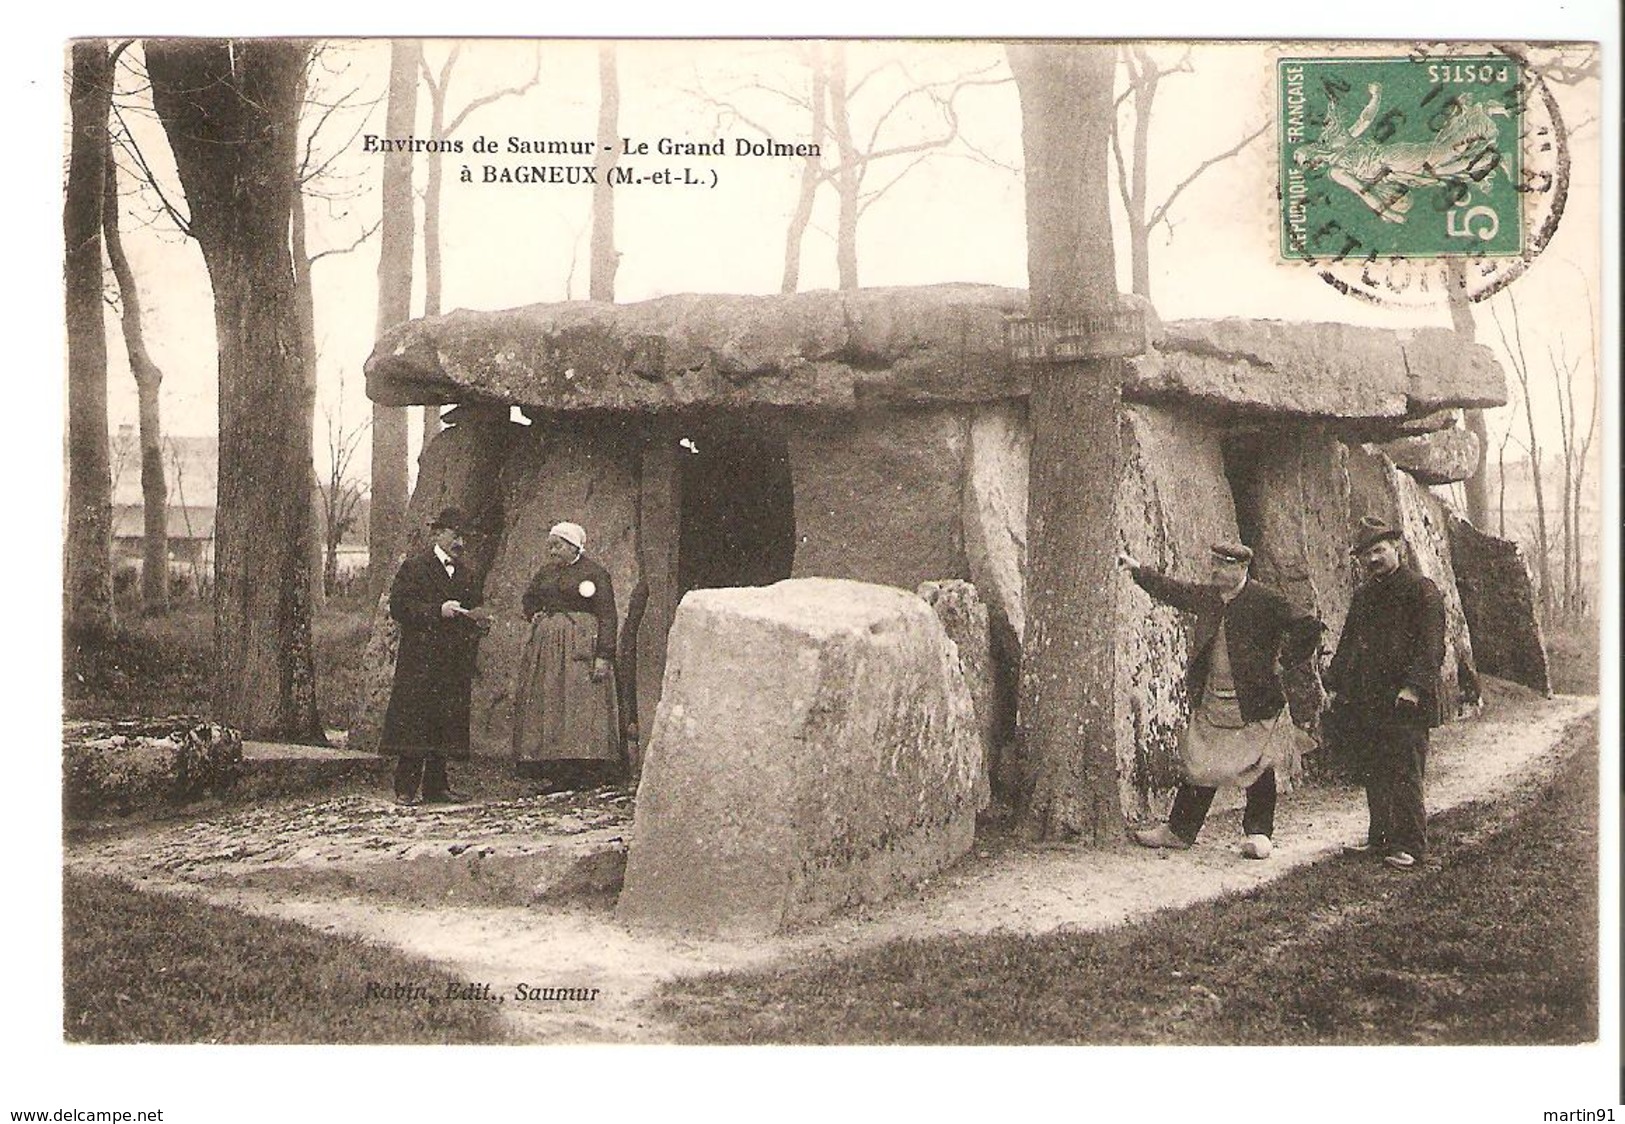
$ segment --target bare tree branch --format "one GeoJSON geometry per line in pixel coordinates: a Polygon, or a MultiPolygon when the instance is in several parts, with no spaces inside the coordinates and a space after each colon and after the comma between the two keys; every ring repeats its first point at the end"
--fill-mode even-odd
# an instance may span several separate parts
{"type": "Polygon", "coordinates": [[[878,188],[860,194],[857,212],[860,217],[865,213],[869,206],[880,198],[918,165],[931,157],[931,153],[923,152],[918,154],[885,183],[878,188]]]}
{"type": "Polygon", "coordinates": [[[511,96],[515,97],[523,95],[538,84],[540,79],[540,55],[538,50],[533,60],[533,71],[529,79],[520,85],[506,87],[474,99],[465,105],[462,110],[453,117],[443,130],[445,137],[453,134],[472,113],[485,106],[511,96]]]}
{"type": "Polygon", "coordinates": [[[342,247],[334,247],[320,251],[312,255],[307,259],[310,266],[328,256],[350,253],[357,249],[371,238],[381,227],[382,216],[354,239],[350,245],[342,247]]]}
{"type": "Polygon", "coordinates": [[[180,212],[167,196],[141,150],[123,119],[123,110],[115,103],[113,107],[114,116],[121,129],[115,140],[119,147],[131,157],[141,178],[152,190],[160,203],[163,213],[167,215],[179,231],[188,237],[192,236],[189,218],[180,212]]]}
{"type": "Polygon", "coordinates": [[[1181,193],[1213,166],[1238,154],[1269,129],[1270,122],[1266,121],[1256,129],[1230,148],[1205,160],[1173,188],[1160,205],[1154,209],[1146,224],[1149,230],[1164,221],[1169,211],[1181,193]]]}

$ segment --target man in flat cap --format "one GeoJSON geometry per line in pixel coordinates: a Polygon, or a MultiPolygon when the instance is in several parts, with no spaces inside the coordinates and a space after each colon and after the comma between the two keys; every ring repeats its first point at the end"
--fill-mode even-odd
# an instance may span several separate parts
{"type": "Polygon", "coordinates": [[[1242,856],[1257,860],[1271,854],[1276,800],[1276,763],[1291,746],[1292,730],[1280,668],[1296,669],[1313,678],[1322,628],[1321,621],[1281,593],[1248,579],[1253,550],[1239,543],[1214,543],[1208,583],[1182,582],[1146,568],[1126,552],[1117,561],[1152,598],[1195,615],[1186,685],[1192,713],[1179,741],[1184,780],[1179,784],[1168,822],[1135,833],[1136,842],[1151,848],[1187,849],[1195,842],[1219,785],[1245,787],[1242,856]]]}
{"type": "Polygon", "coordinates": [[[490,614],[480,606],[480,588],[463,556],[468,519],[458,507],[447,507],[429,524],[430,544],[405,558],[395,577],[389,597],[389,614],[400,625],[400,640],[391,693],[380,742],[380,751],[399,758],[393,781],[397,804],[454,803],[467,798],[449,788],[445,760],[468,758],[471,681],[479,639],[490,626],[490,614]]]}
{"type": "Polygon", "coordinates": [[[1366,842],[1345,848],[1352,853],[1379,856],[1394,870],[1412,870],[1423,857],[1426,849],[1423,787],[1430,728],[1441,722],[1441,664],[1444,656],[1446,624],[1444,600],[1435,583],[1401,562],[1402,534],[1381,519],[1365,517],[1357,529],[1353,551],[1365,575],[1352,600],[1341,637],[1327,673],[1327,687],[1333,698],[1338,740],[1348,750],[1368,796],[1369,828],[1366,842]]]}

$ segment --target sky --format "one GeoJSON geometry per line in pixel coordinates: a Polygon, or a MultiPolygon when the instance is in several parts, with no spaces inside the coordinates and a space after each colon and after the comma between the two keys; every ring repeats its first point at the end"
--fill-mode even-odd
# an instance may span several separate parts
{"type": "MultiPolygon", "coordinates": [[[[1603,816],[1603,1043],[1556,1050],[1213,1051],[1177,1050],[593,1051],[65,1048],[59,1038],[55,737],[59,710],[43,706],[20,719],[12,785],[18,814],[5,818],[6,895],[19,906],[4,1033],[11,1069],[0,1107],[169,1108],[166,1120],[214,1120],[224,1098],[235,1121],[446,1118],[465,1114],[531,1116],[577,1111],[667,1112],[673,1102],[704,1103],[714,1119],[743,1119],[741,1093],[752,1118],[935,1113],[945,1119],[1020,1112],[1132,1118],[1199,1102],[1205,1120],[1257,1119],[1251,1098],[1311,1108],[1317,1120],[1369,1119],[1369,1099],[1407,1100],[1403,1119],[1431,1109],[1481,1120],[1537,1120],[1541,1111],[1614,1104],[1618,1094],[1617,816],[1603,816]]],[[[1618,106],[1618,11],[1600,0],[1536,6],[1508,0],[1346,7],[1263,3],[1079,6],[941,5],[905,24],[880,4],[763,7],[747,14],[700,4],[587,6],[534,12],[396,3],[388,17],[291,0],[250,10],[150,11],[91,0],[27,15],[5,78],[14,108],[7,190],[20,221],[14,242],[22,285],[17,372],[25,377],[6,468],[26,518],[59,519],[60,492],[32,485],[41,462],[60,456],[61,390],[36,399],[28,373],[61,370],[62,42],[73,34],[418,34],[850,34],[1346,37],[1351,35],[1609,38],[1614,46],[1606,105],[1618,106]]],[[[1260,239],[1259,149],[1186,194],[1172,241],[1155,259],[1154,297],[1163,316],[1248,315],[1355,321],[1393,327],[1448,323],[1441,311],[1370,310],[1273,261],[1260,239]]],[[[942,168],[922,167],[871,211],[859,256],[865,285],[966,279],[1025,286],[1020,183],[999,168],[956,159],[942,168]]],[[[778,279],[777,231],[794,183],[767,161],[719,187],[710,201],[621,203],[622,300],[680,291],[772,292],[778,279]]],[[[446,307],[497,308],[566,296],[571,252],[585,225],[586,194],[549,196],[541,189],[454,192],[448,184],[446,307]]],[[[166,422],[174,432],[207,430],[214,413],[211,315],[195,248],[154,238],[146,260],[155,344],[166,367],[166,422]]],[[[1172,179],[1263,113],[1264,89],[1239,45],[1166,85],[1164,107],[1185,140],[1168,146],[1172,179]]],[[[317,266],[324,320],[323,402],[359,415],[359,368],[371,344],[374,248],[317,266]]],[[[543,50],[552,99],[535,94],[512,126],[495,107],[469,123],[485,133],[590,129],[595,103],[589,65],[578,48],[543,50]]],[[[1575,274],[1594,276],[1595,233],[1551,246],[1516,286],[1528,323],[1578,334],[1584,289],[1575,274]]],[[[655,51],[622,71],[626,131],[708,127],[708,119],[654,82],[675,83],[672,62],[655,51]]],[[[48,653],[15,687],[27,697],[55,699],[56,594],[16,598],[14,651],[36,640],[48,653]]],[[[975,123],[982,144],[1008,154],[1015,135],[1010,98],[991,90],[975,123]]],[[[1618,768],[1617,708],[1604,704],[1603,790],[1609,812],[1618,768]]],[[[1576,170],[1618,168],[1617,116],[1576,170]]],[[[807,285],[833,285],[829,244],[809,236],[807,285]]],[[[1606,321],[1612,365],[1604,416],[1617,423],[1617,319],[1606,321]]],[[[1617,262],[1589,296],[1615,318],[1617,262]]],[[[111,420],[133,419],[133,399],[113,373],[111,420]]],[[[1617,171],[1608,201],[1592,211],[1618,215],[1617,171]]],[[[1617,683],[1613,624],[1604,663],[1617,683]]],[[[1617,465],[1617,425],[1610,425],[1608,464],[1617,465]]],[[[363,177],[377,165],[357,157],[363,177]]],[[[1617,219],[1603,241],[1617,244],[1617,219]]]]}

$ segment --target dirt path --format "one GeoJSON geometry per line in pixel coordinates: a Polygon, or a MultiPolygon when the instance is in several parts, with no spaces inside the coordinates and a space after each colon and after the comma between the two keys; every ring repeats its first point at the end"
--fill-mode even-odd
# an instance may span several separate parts
{"type": "MultiPolygon", "coordinates": [[[[306,898],[281,891],[220,888],[173,877],[146,877],[140,884],[299,922],[320,930],[358,935],[440,963],[473,984],[490,983],[517,1038],[532,1042],[671,1041],[670,1029],[651,1021],[641,1003],[663,981],[684,975],[767,964],[818,950],[847,951],[889,939],[1006,930],[1025,933],[1094,928],[1262,884],[1296,866],[1327,856],[1365,832],[1363,797],[1351,788],[1311,788],[1285,796],[1278,811],[1275,854],[1263,863],[1238,857],[1237,812],[1214,810],[1200,846],[1178,855],[1125,846],[1105,852],[1051,844],[978,850],[953,870],[898,899],[840,916],[805,932],[740,942],[633,933],[617,924],[607,906],[418,907],[352,899],[306,898]],[[599,989],[590,1001],[521,1000],[521,988],[599,989]]],[[[1497,799],[1538,784],[1555,772],[1566,751],[1563,733],[1597,709],[1594,698],[1506,701],[1493,714],[1437,732],[1429,765],[1428,806],[1433,813],[1476,799],[1497,799]]],[[[129,877],[134,869],[112,852],[78,853],[70,847],[68,862],[129,877]]]]}

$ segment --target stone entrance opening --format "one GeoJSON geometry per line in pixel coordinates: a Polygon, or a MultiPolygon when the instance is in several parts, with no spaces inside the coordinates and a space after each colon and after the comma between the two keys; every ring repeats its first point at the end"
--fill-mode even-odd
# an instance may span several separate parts
{"type": "Polygon", "coordinates": [[[767,585],[790,577],[796,549],[793,491],[788,445],[784,437],[764,431],[746,431],[714,425],[689,425],[677,437],[680,478],[678,597],[692,589],[767,585]]]}
{"type": "Polygon", "coordinates": [[[1247,434],[1226,438],[1222,445],[1223,469],[1233,500],[1238,536],[1242,543],[1261,552],[1264,526],[1264,505],[1261,461],[1263,452],[1261,435],[1247,434]]]}

